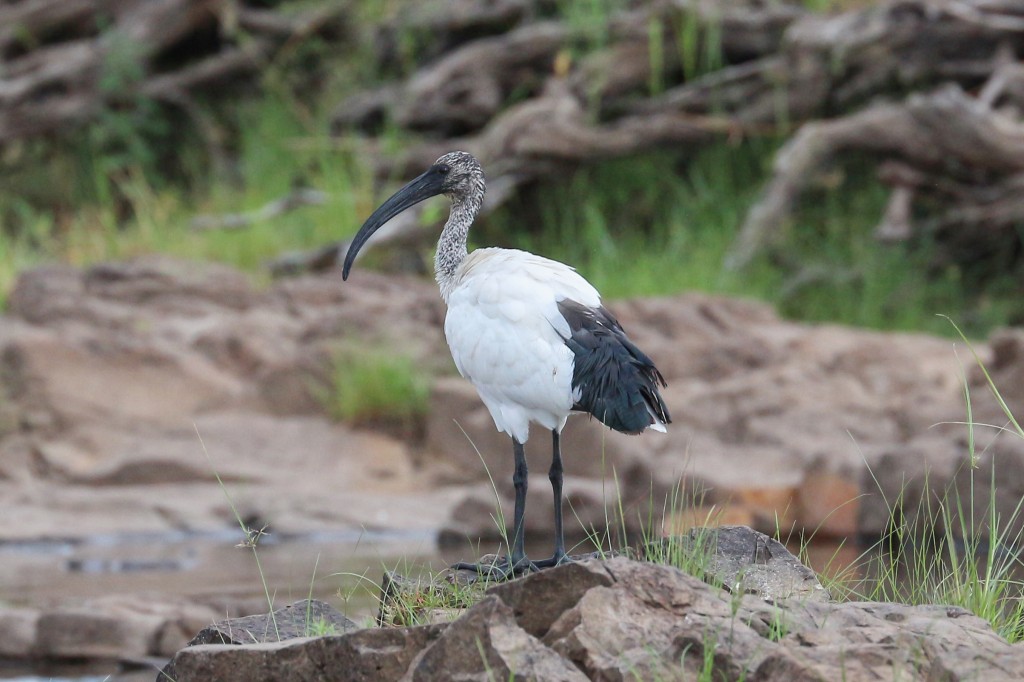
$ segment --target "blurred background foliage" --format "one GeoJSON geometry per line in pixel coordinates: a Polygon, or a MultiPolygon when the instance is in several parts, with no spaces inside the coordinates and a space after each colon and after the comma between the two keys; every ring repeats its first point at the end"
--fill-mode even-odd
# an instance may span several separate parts
{"type": "MultiPolygon", "coordinates": [[[[351,94],[407,77],[439,53],[430,31],[405,28],[399,18],[416,7],[401,0],[353,2],[344,42],[314,35],[278,47],[257,77],[229,84],[196,100],[201,115],[185,116],[181,109],[145,95],[136,45],[113,30],[98,82],[102,105],[87,122],[53,133],[6,142],[0,150],[0,307],[21,270],[53,260],[78,266],[154,252],[226,262],[268,280],[265,262],[285,251],[313,248],[350,235],[399,178],[375,178],[375,158],[399,153],[418,136],[386,120],[373,141],[354,131],[331,130],[331,111],[351,94]],[[299,186],[323,191],[326,202],[255,222],[243,230],[195,230],[195,216],[253,211],[299,186]],[[381,60],[382,26],[389,26],[390,58],[381,60]]],[[[952,332],[939,314],[949,315],[974,335],[1024,319],[1019,269],[1009,257],[1004,271],[993,271],[991,259],[980,272],[954,265],[937,266],[927,237],[900,244],[880,244],[873,234],[889,196],[870,165],[848,160],[829,170],[802,199],[781,250],[737,272],[723,267],[725,256],[770,170],[774,155],[790,133],[782,125],[777,132],[751,137],[723,135],[716,143],[695,149],[669,149],[579,166],[575,172],[525,189],[480,223],[470,238],[478,245],[516,246],[571,263],[609,298],[668,295],[692,289],[758,298],[775,304],[784,315],[798,320],[829,321],[881,329],[952,332]]],[[[576,61],[607,42],[613,15],[631,5],[623,0],[552,0],[537,5],[542,15],[566,21],[579,36],[567,58],[576,61]]],[[[694,23],[678,28],[687,39],[672,47],[651,39],[651,63],[661,63],[660,51],[678,48],[685,79],[718,69],[724,60],[713,36],[694,23]]],[[[317,2],[250,2],[250,6],[298,14],[317,2]]],[[[823,13],[870,3],[805,0],[806,8],[823,13]]],[[[648,88],[655,94],[669,85],[660,70],[653,68],[648,88]]],[[[243,45],[247,38],[241,28],[231,39],[243,45]]]]}

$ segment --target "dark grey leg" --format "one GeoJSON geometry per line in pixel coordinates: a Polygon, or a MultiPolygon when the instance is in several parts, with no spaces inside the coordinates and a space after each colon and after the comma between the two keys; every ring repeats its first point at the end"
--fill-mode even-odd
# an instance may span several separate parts
{"type": "Polygon", "coordinates": [[[513,479],[515,492],[514,531],[512,546],[511,561],[514,570],[519,570],[523,563],[527,563],[524,545],[524,537],[525,533],[524,524],[526,495],[528,486],[528,469],[523,445],[513,439],[515,462],[515,467],[513,479]]]}
{"type": "Polygon", "coordinates": [[[515,466],[513,478],[515,493],[514,525],[510,556],[492,565],[474,564],[461,562],[452,566],[456,569],[472,570],[482,575],[494,578],[508,578],[537,569],[537,566],[530,562],[525,553],[525,534],[524,523],[526,496],[528,485],[528,468],[523,444],[513,439],[515,466]]]}
{"type": "Polygon", "coordinates": [[[553,453],[551,466],[549,470],[549,477],[552,487],[554,502],[555,550],[552,558],[534,563],[539,568],[545,568],[559,565],[568,561],[565,551],[563,527],[563,469],[560,451],[560,433],[553,429],[552,434],[553,453]]]}

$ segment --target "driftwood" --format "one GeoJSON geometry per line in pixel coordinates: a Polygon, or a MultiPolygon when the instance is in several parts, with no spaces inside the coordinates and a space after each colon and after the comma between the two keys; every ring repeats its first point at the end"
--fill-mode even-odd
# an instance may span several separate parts
{"type": "MultiPolygon", "coordinates": [[[[983,235],[987,243],[1019,243],[1012,226],[1022,222],[1024,75],[1024,4],[1018,0],[895,0],[831,16],[809,13],[802,4],[756,0],[660,0],[638,4],[598,24],[550,20],[550,3],[538,0],[454,0],[450,3],[415,3],[374,34],[379,73],[397,73],[409,67],[402,37],[418,36],[417,70],[407,77],[349,97],[336,108],[331,125],[336,134],[360,133],[362,149],[378,149],[372,138],[387,124],[408,129],[414,142],[394,156],[377,155],[379,178],[411,177],[447,150],[462,148],[479,155],[489,173],[488,211],[500,206],[519,189],[588,163],[659,149],[687,151],[722,138],[792,135],[778,154],[770,180],[747,217],[727,264],[740,268],[776,243],[816,174],[850,154],[869,155],[893,193],[876,230],[879,239],[905,242],[925,233],[946,244],[949,259],[967,251],[955,247],[983,235]]],[[[325,1],[296,15],[244,0],[10,0],[0,5],[0,143],[56,132],[95,117],[127,92],[180,110],[204,136],[214,161],[224,154],[223,131],[196,97],[255,77],[266,64],[310,35],[345,40],[348,4],[325,1]],[[127,60],[139,67],[137,79],[113,92],[102,85],[119,61],[127,60]]],[[[285,254],[270,265],[278,273],[333,266],[346,244],[337,242],[308,253],[285,254]]],[[[410,212],[381,231],[379,241],[423,242],[437,226],[422,227],[420,213],[410,212]]]]}
{"type": "Polygon", "coordinates": [[[1024,221],[1024,201],[1019,198],[1024,169],[1024,122],[991,109],[952,84],[932,93],[912,96],[900,104],[880,104],[844,118],[805,125],[777,155],[771,180],[747,217],[729,261],[731,267],[742,267],[776,238],[791,215],[800,196],[821,169],[842,154],[857,150],[903,161],[899,165],[883,165],[881,178],[896,188],[877,232],[885,239],[906,239],[921,230],[937,233],[955,228],[971,228],[968,240],[980,230],[1011,229],[1014,224],[1024,221]],[[945,210],[913,227],[911,219],[913,201],[917,193],[927,193],[942,200],[945,210]]]}
{"type": "Polygon", "coordinates": [[[345,20],[345,5],[325,2],[324,9],[295,17],[247,7],[239,0],[12,0],[0,6],[0,143],[50,133],[93,119],[112,97],[121,99],[134,93],[176,106],[196,121],[210,140],[210,125],[193,100],[195,94],[257,74],[278,48],[345,20]],[[139,73],[123,76],[131,82],[117,83],[116,92],[102,80],[121,64],[128,64],[139,73]],[[198,36],[196,46],[176,58],[174,49],[198,36]]]}
{"type": "Polygon", "coordinates": [[[341,104],[334,117],[335,131],[358,129],[372,134],[386,119],[433,138],[381,162],[381,174],[407,175],[420,170],[445,151],[460,147],[481,156],[492,178],[513,172],[523,185],[578,165],[659,148],[689,149],[719,138],[795,133],[778,154],[771,179],[748,216],[726,265],[738,269],[778,239],[816,174],[851,153],[872,155],[894,192],[876,231],[881,240],[905,241],[923,233],[961,242],[984,230],[989,237],[1013,239],[1011,225],[1024,221],[1019,193],[1024,152],[1021,124],[1024,94],[1024,3],[1007,0],[897,0],[833,16],[809,14],[800,7],[776,3],[681,0],[655,3],[616,16],[604,35],[604,43],[577,61],[571,47],[588,37],[579,28],[550,22],[531,23],[531,12],[514,2],[505,5],[505,20],[514,24],[476,41],[450,41],[451,47],[405,81],[358,95],[341,104]],[[689,54],[719,54],[721,63],[686,64],[689,54]],[[513,93],[526,101],[510,103],[513,93]]]}
{"type": "Polygon", "coordinates": [[[246,228],[257,222],[270,220],[303,206],[312,205],[322,205],[326,203],[329,195],[318,190],[307,188],[299,188],[282,197],[272,201],[253,211],[241,213],[232,213],[220,215],[201,215],[194,218],[191,223],[191,228],[197,231],[220,230],[236,230],[246,228]]]}

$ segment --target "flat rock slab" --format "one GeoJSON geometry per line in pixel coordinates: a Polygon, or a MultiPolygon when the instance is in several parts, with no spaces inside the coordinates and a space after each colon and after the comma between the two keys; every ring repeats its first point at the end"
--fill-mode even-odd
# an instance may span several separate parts
{"type": "Polygon", "coordinates": [[[156,682],[230,682],[269,682],[297,680],[309,681],[370,682],[400,679],[420,652],[439,638],[446,626],[442,624],[403,628],[368,628],[343,635],[296,639],[247,645],[199,645],[182,649],[157,676],[156,682]]]}
{"type": "MultiPolygon", "coordinates": [[[[360,626],[330,605],[320,600],[301,600],[270,613],[228,619],[217,622],[202,629],[189,643],[183,651],[210,646],[235,647],[242,645],[266,645],[261,652],[286,650],[295,639],[308,639],[312,635],[340,635],[360,630],[360,626]]],[[[179,680],[184,673],[177,669],[177,655],[158,675],[158,680],[179,680]]],[[[201,655],[197,657],[186,658],[194,663],[205,660],[201,655]]],[[[223,679],[220,674],[205,679],[223,679]]],[[[222,663],[231,656],[223,656],[219,659],[222,663]]],[[[251,679],[239,676],[231,679],[251,679]]]]}

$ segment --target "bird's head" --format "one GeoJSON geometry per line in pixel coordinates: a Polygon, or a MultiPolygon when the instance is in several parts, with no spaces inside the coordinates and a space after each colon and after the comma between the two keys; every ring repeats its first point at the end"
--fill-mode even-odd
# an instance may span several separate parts
{"type": "Polygon", "coordinates": [[[342,276],[346,280],[358,252],[374,232],[396,215],[418,203],[433,196],[443,194],[454,200],[470,197],[483,197],[484,175],[482,167],[478,160],[467,152],[454,151],[443,155],[422,174],[401,188],[373,212],[353,238],[344,262],[342,276]]]}
{"type": "Polygon", "coordinates": [[[482,167],[478,160],[468,152],[455,151],[445,154],[436,160],[427,173],[436,172],[442,179],[440,192],[453,199],[462,196],[470,196],[478,192],[482,195],[484,183],[484,175],[482,167]]]}

